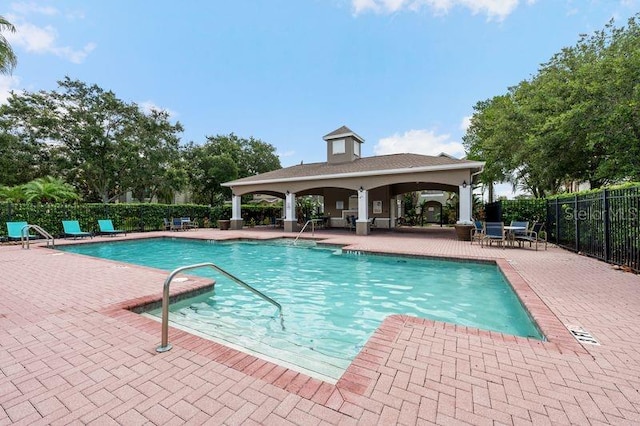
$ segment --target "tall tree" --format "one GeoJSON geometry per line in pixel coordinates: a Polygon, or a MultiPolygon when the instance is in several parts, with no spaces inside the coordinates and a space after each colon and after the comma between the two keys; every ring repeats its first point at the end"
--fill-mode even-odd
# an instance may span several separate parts
{"type": "Polygon", "coordinates": [[[589,181],[593,189],[617,180],[640,179],[640,37],[639,15],[630,19],[626,27],[615,28],[612,21],[604,29],[589,36],[583,35],[575,46],[563,49],[544,64],[533,78],[509,89],[508,94],[477,103],[468,132],[463,139],[470,158],[485,160],[487,164],[482,178],[487,181],[510,179],[538,196],[556,192],[564,181],[589,181]]]}
{"type": "Polygon", "coordinates": [[[8,21],[4,17],[0,16],[0,74],[11,74],[13,70],[17,65],[17,58],[12,48],[5,37],[2,34],[3,31],[8,31],[14,33],[16,30],[14,26],[8,21]]]}
{"type": "Polygon", "coordinates": [[[59,85],[59,91],[31,93],[12,94],[7,105],[3,106],[0,123],[5,131],[25,144],[36,147],[43,164],[51,164],[50,168],[82,191],[85,199],[105,202],[110,202],[128,190],[134,190],[140,198],[149,193],[155,194],[159,186],[158,180],[178,155],[178,133],[182,131],[180,123],[170,124],[166,113],[156,111],[146,116],[136,104],[122,102],[113,92],[66,77],[59,85]]]}
{"type": "Polygon", "coordinates": [[[182,126],[178,123],[174,125],[169,122],[169,114],[165,111],[152,110],[148,115],[138,114],[135,127],[132,136],[126,141],[129,145],[128,149],[132,154],[128,159],[127,167],[123,177],[123,186],[130,188],[134,198],[141,202],[157,197],[160,191],[169,189],[174,190],[183,189],[175,177],[180,154],[178,133],[183,131],[182,126]]]}
{"type": "Polygon", "coordinates": [[[189,181],[194,191],[194,200],[214,205],[217,201],[230,197],[230,189],[221,186],[222,183],[236,179],[258,174],[281,168],[280,160],[275,153],[275,147],[258,139],[252,137],[248,139],[240,138],[233,133],[226,135],[208,136],[205,144],[201,145],[190,144],[186,147],[185,158],[188,164],[189,181]]]}

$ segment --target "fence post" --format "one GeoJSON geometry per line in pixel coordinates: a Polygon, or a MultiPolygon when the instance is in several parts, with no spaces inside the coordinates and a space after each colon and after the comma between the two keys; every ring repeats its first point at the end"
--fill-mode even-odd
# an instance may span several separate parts
{"type": "Polygon", "coordinates": [[[603,214],[604,236],[604,253],[605,261],[608,262],[611,260],[610,237],[610,223],[609,208],[610,210],[609,201],[609,190],[605,188],[602,195],[603,197],[603,214]]]}
{"type": "Polygon", "coordinates": [[[580,251],[580,236],[579,221],[578,219],[580,215],[578,211],[579,202],[577,193],[574,198],[574,204],[575,202],[574,211],[574,218],[575,226],[574,224],[575,236],[575,251],[578,252],[580,251]]]}
{"type": "Polygon", "coordinates": [[[558,244],[560,243],[560,210],[559,199],[557,198],[553,201],[555,201],[555,212],[556,226],[555,239],[555,243],[558,244]]]}

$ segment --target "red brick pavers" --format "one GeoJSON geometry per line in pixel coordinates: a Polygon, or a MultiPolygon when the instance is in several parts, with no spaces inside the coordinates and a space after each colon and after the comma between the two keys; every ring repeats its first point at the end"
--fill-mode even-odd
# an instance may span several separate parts
{"type": "MultiPolygon", "coordinates": [[[[394,316],[387,318],[335,386],[171,328],[172,351],[161,354],[154,352],[160,338],[160,325],[122,308],[159,298],[166,272],[33,247],[26,251],[15,245],[0,247],[0,425],[10,424],[368,424],[640,424],[640,340],[636,336],[640,326],[640,278],[600,262],[552,247],[548,250],[484,248],[455,240],[451,231],[437,229],[424,235],[376,232],[365,238],[342,232],[317,231],[315,237],[353,250],[491,260],[497,261],[551,341],[541,342],[416,318],[394,316]],[[563,328],[567,324],[586,328],[602,345],[578,345],[563,328]]],[[[112,238],[117,239],[163,235],[212,239],[282,237],[280,231],[255,229],[240,231],[201,230],[178,233],[156,233],[112,238]]],[[[174,293],[203,286],[201,279],[174,284],[174,293]]]]}

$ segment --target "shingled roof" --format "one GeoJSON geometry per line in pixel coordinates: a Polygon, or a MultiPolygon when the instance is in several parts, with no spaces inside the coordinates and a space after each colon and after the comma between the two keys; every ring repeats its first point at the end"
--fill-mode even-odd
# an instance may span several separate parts
{"type": "Polygon", "coordinates": [[[364,142],[364,139],[358,135],[346,126],[341,126],[341,127],[322,137],[326,141],[333,139],[336,139],[341,137],[352,136],[361,142],[364,142]]]}
{"type": "Polygon", "coordinates": [[[350,162],[335,164],[324,162],[318,163],[302,164],[276,170],[248,177],[225,183],[224,186],[230,186],[252,184],[267,182],[287,181],[292,179],[335,178],[356,174],[364,176],[391,173],[410,173],[421,171],[472,168],[480,169],[484,163],[467,160],[460,160],[446,155],[432,156],[413,154],[393,154],[360,158],[350,162]]]}

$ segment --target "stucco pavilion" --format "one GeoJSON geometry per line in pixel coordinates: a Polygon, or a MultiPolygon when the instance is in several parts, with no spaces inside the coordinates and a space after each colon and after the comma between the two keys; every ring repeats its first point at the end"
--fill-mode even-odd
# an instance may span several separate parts
{"type": "Polygon", "coordinates": [[[369,234],[371,219],[376,218],[377,227],[395,227],[398,211],[397,207],[403,194],[414,191],[437,190],[457,193],[459,197],[459,222],[470,221],[472,210],[472,183],[475,175],[482,172],[484,162],[457,159],[448,155],[431,156],[414,154],[397,154],[368,157],[361,157],[363,138],[347,127],[343,126],[322,137],[326,144],[327,162],[302,164],[228,182],[222,185],[232,189],[232,208],[231,229],[241,229],[243,225],[241,206],[241,196],[248,194],[264,194],[284,199],[284,231],[297,233],[296,197],[311,195],[322,196],[324,200],[324,213],[329,218],[330,226],[344,226],[346,218],[352,216],[356,218],[356,234],[365,235],[369,234]]]}

